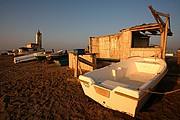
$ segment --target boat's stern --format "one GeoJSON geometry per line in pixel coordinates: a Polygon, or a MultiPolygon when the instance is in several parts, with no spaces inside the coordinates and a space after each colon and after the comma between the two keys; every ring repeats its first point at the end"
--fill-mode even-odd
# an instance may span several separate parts
{"type": "Polygon", "coordinates": [[[102,86],[105,84],[101,83],[97,84],[92,78],[82,75],[79,76],[79,80],[80,82],[82,87],[85,94],[86,95],[91,98],[105,107],[115,110],[117,110],[121,112],[124,112],[132,116],[135,116],[136,108],[138,104],[138,98],[139,96],[138,91],[131,90],[121,87],[117,87],[113,89],[108,88],[106,85],[106,87],[102,86]],[[128,92],[129,94],[129,95],[127,94],[128,92]],[[133,93],[133,97],[132,95],[133,93]]]}

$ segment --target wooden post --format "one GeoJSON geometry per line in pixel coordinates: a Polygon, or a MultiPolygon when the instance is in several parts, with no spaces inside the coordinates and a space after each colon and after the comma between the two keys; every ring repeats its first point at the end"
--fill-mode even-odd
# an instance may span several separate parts
{"type": "Polygon", "coordinates": [[[83,63],[92,67],[94,71],[95,68],[96,70],[96,54],[82,54],[85,55],[90,55],[92,57],[92,61],[89,61],[83,58],[77,54],[72,54],[74,55],[73,59],[74,57],[73,61],[74,59],[74,77],[78,78],[77,77],[81,74],[83,74],[82,67],[80,66],[81,64],[79,63],[83,63]],[[80,71],[80,74],[79,73],[80,71]]]}
{"type": "MultiPolygon", "coordinates": [[[[162,49],[161,54],[161,58],[164,59],[165,59],[166,46],[167,42],[168,28],[169,22],[170,18],[169,20],[170,15],[169,14],[165,14],[160,12],[155,11],[152,7],[153,6],[148,5],[150,6],[148,6],[152,13],[156,21],[159,25],[161,34],[161,38],[160,45],[162,49]],[[166,17],[166,23],[164,23],[164,22],[161,18],[160,16],[166,17]]],[[[172,34],[171,32],[170,34],[172,34]]]]}
{"type": "Polygon", "coordinates": [[[160,46],[162,50],[161,51],[161,58],[163,58],[164,48],[164,40],[165,36],[165,32],[164,30],[161,34],[160,46]]]}
{"type": "Polygon", "coordinates": [[[167,36],[168,28],[169,20],[167,16],[166,20],[166,24],[164,34],[164,38],[163,51],[163,59],[165,59],[166,48],[167,42],[167,36]]]}
{"type": "Polygon", "coordinates": [[[162,51],[161,58],[164,59],[165,59],[166,48],[167,40],[167,35],[168,29],[169,19],[167,16],[166,21],[165,28],[161,34],[161,41],[160,45],[162,49],[162,51]]]}
{"type": "Polygon", "coordinates": [[[78,67],[80,74],[83,74],[83,72],[81,68],[80,62],[78,60],[78,67]]]}
{"type": "Polygon", "coordinates": [[[77,78],[78,76],[78,59],[79,55],[78,55],[73,56],[75,57],[75,64],[74,73],[74,77],[77,78]]]}
{"type": "Polygon", "coordinates": [[[180,48],[177,52],[178,56],[177,64],[180,65],[180,48]]]}
{"type": "Polygon", "coordinates": [[[97,66],[97,65],[96,61],[97,63],[96,58],[96,54],[93,54],[93,62],[94,66],[93,64],[93,70],[95,70],[97,66]]]}
{"type": "Polygon", "coordinates": [[[90,36],[88,40],[89,40],[89,53],[92,53],[92,41],[90,36]]]}

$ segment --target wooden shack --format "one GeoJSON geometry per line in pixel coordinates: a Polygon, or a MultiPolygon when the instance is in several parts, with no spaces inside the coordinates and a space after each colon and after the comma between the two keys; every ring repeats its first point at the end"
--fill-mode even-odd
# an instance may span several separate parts
{"type": "Polygon", "coordinates": [[[129,28],[120,30],[121,31],[117,34],[108,35],[95,37],[90,37],[89,40],[89,49],[90,53],[97,53],[97,58],[115,59],[119,59],[120,61],[126,59],[130,57],[137,56],[145,57],[156,56],[156,57],[164,59],[165,58],[166,44],[167,36],[172,36],[172,33],[169,27],[169,18],[170,20],[169,14],[166,14],[155,11],[151,6],[148,6],[152,13],[157,23],[154,23],[144,24],[129,28]],[[160,37],[160,45],[151,47],[150,43],[150,37],[152,36],[156,36],[159,35],[160,37]],[[161,16],[166,17],[166,21],[164,22],[161,18],[161,16]]]}
{"type": "Polygon", "coordinates": [[[129,58],[127,57],[137,56],[146,57],[155,56],[160,58],[161,56],[162,58],[162,53],[163,47],[162,49],[161,45],[157,46],[151,46],[150,43],[150,38],[153,34],[147,33],[146,32],[147,30],[151,30],[153,33],[155,32],[158,34],[155,35],[161,35],[158,32],[159,26],[159,25],[155,23],[151,23],[149,24],[145,24],[141,25],[126,29],[120,30],[120,33],[116,34],[109,35],[96,37],[90,37],[89,40],[89,49],[90,53],[97,53],[97,57],[100,58],[120,59],[120,61],[129,58]],[[143,30],[144,28],[144,32],[143,30]]]}

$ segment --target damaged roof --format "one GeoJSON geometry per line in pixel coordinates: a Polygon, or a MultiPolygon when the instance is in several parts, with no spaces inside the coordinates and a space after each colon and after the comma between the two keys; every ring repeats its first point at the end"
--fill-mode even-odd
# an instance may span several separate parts
{"type": "MultiPolygon", "coordinates": [[[[152,34],[148,34],[150,35],[161,35],[160,32],[160,25],[156,23],[152,23],[146,24],[145,23],[141,25],[137,25],[133,27],[125,29],[120,30],[120,32],[125,31],[139,31],[145,33],[146,31],[152,34]]],[[[173,33],[172,33],[170,29],[168,29],[168,34],[166,35],[171,36],[172,36],[173,33]]]]}

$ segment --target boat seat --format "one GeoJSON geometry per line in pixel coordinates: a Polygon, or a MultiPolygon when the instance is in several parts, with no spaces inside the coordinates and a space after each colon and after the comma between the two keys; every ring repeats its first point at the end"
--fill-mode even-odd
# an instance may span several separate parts
{"type": "Polygon", "coordinates": [[[121,83],[111,80],[106,80],[104,81],[100,84],[99,85],[101,86],[109,89],[112,90],[118,86],[123,87],[127,87],[128,85],[121,83]]]}
{"type": "Polygon", "coordinates": [[[111,80],[106,80],[104,81],[100,84],[99,85],[101,86],[109,89],[112,90],[117,87],[119,86],[120,87],[132,89],[138,89],[136,87],[125,84],[115,81],[111,80]]]}
{"type": "Polygon", "coordinates": [[[120,78],[124,77],[123,69],[120,67],[116,68],[118,69],[112,69],[112,75],[114,80],[118,80],[120,78]]]}
{"type": "Polygon", "coordinates": [[[159,63],[149,62],[144,62],[138,61],[140,62],[135,62],[136,66],[138,72],[143,72],[147,73],[156,74],[161,65],[159,63]]]}

